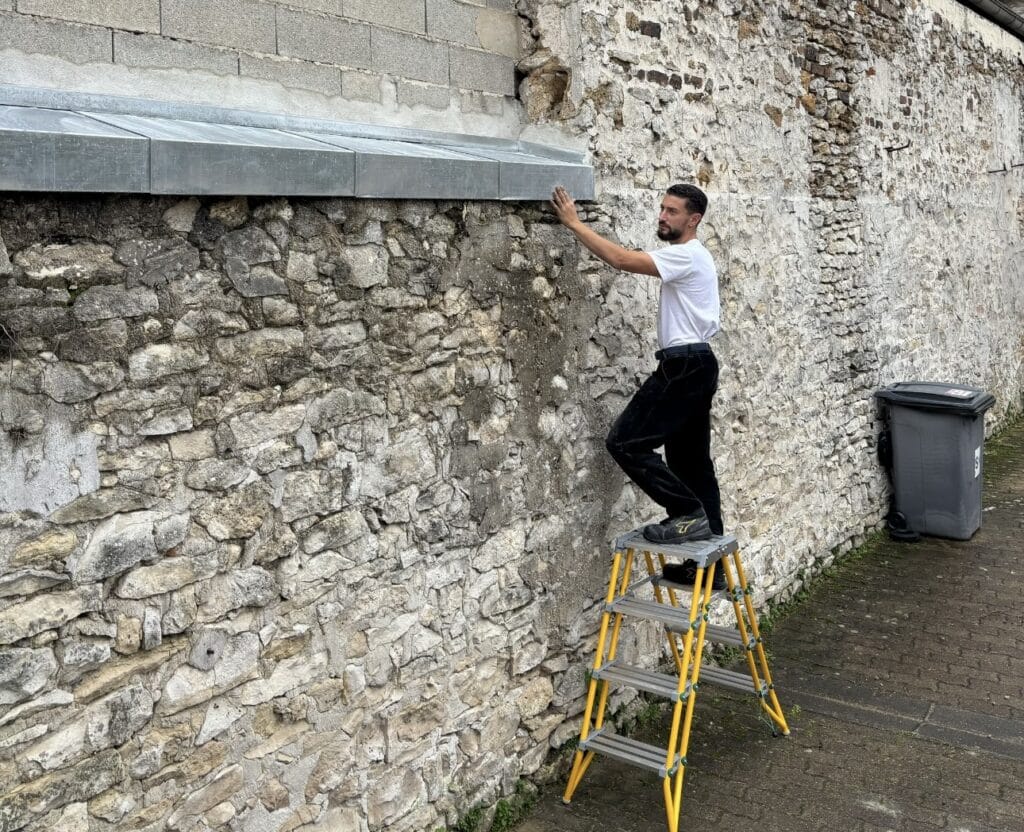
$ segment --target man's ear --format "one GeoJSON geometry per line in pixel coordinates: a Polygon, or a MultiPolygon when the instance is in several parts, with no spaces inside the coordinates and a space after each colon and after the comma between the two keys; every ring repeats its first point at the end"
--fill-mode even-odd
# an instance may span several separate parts
{"type": "Polygon", "coordinates": [[[695,229],[702,219],[703,215],[700,213],[695,213],[690,215],[693,222],[693,226],[695,229]]]}

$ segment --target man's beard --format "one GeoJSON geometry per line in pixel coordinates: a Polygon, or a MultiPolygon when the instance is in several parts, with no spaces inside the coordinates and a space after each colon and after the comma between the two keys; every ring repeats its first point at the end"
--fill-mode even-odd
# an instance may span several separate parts
{"type": "Polygon", "coordinates": [[[682,235],[682,230],[673,229],[669,226],[659,226],[656,233],[659,239],[665,241],[674,241],[679,239],[682,235]]]}

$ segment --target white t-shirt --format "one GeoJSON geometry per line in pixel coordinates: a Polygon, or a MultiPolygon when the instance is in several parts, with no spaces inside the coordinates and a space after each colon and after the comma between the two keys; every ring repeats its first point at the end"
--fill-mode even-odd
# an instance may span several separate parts
{"type": "Polygon", "coordinates": [[[706,342],[719,331],[720,311],[717,271],[711,254],[699,240],[694,239],[684,244],[676,244],[648,252],[657,267],[662,280],[660,293],[658,323],[658,340],[660,348],[686,344],[706,342]]]}

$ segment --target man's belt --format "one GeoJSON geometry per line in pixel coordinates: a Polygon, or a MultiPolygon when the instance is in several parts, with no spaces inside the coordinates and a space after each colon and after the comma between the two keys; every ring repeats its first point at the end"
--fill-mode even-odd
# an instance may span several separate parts
{"type": "Polygon", "coordinates": [[[660,361],[700,354],[712,354],[712,349],[708,343],[692,343],[694,344],[677,345],[659,350],[655,353],[656,360],[660,361]]]}

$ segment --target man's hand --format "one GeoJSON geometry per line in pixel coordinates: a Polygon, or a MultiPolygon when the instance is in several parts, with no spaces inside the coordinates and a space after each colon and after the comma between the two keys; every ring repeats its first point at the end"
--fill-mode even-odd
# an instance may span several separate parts
{"type": "Polygon", "coordinates": [[[560,222],[568,228],[581,224],[575,204],[568,192],[561,186],[557,186],[552,193],[552,197],[551,204],[555,211],[560,222]]]}
{"type": "Polygon", "coordinates": [[[651,256],[645,252],[628,250],[617,244],[602,237],[584,224],[579,218],[574,202],[568,192],[561,186],[556,186],[552,194],[551,204],[560,222],[570,230],[584,246],[607,264],[624,271],[658,277],[659,272],[651,256]]]}

